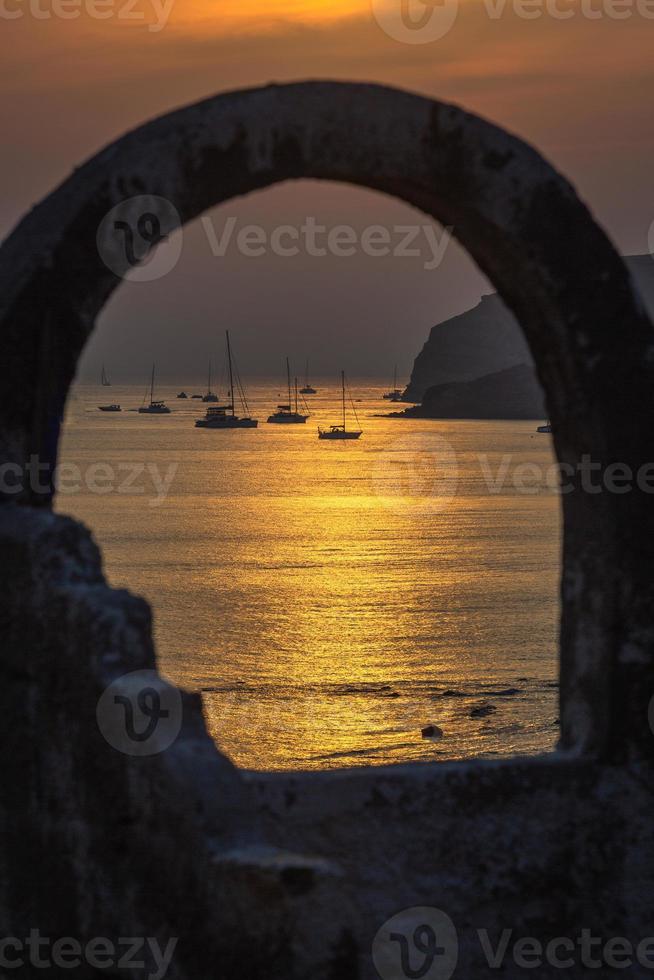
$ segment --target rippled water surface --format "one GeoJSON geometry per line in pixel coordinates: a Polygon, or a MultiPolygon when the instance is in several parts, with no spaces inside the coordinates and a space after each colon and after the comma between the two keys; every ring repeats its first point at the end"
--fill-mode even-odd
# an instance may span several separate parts
{"type": "Polygon", "coordinates": [[[194,429],[193,418],[204,413],[202,402],[177,400],[171,387],[159,389],[174,413],[150,418],[125,410],[141,404],[141,388],[77,386],[68,408],[62,461],[79,466],[63,479],[57,508],[87,522],[103,547],[109,581],[144,595],[154,608],[156,640],[163,672],[177,683],[202,690],[209,727],[216,741],[239,765],[256,769],[314,768],[544,751],[553,749],[558,732],[557,645],[559,542],[559,499],[544,483],[552,460],[549,436],[536,434],[533,422],[440,422],[373,417],[394,407],[380,398],[384,385],[354,381],[353,391],[364,434],[358,442],[326,443],[316,439],[316,423],[338,421],[338,390],[332,381],[314,381],[320,393],[310,399],[313,414],[305,426],[277,426],[264,423],[280,392],[276,382],[250,387],[250,408],[260,421],[259,429],[228,432],[194,429]],[[112,416],[96,410],[104,401],[120,401],[124,412],[112,416]],[[422,727],[437,724],[444,736],[434,741],[421,738],[422,727]]]}

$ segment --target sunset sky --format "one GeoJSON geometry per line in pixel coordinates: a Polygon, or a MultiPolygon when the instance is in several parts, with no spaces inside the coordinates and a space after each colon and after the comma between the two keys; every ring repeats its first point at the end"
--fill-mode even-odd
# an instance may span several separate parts
{"type": "MultiPolygon", "coordinates": [[[[568,19],[518,17],[511,2],[461,0],[455,24],[445,37],[427,44],[404,44],[385,33],[365,0],[248,0],[229,6],[189,0],[138,0],[127,20],[125,0],[116,0],[110,18],[99,20],[86,12],[74,19],[55,17],[51,0],[2,0],[2,134],[0,232],[4,238],[22,214],[97,149],[149,117],[226,89],[314,77],[382,81],[457,103],[507,127],[532,143],[570,177],[624,253],[645,253],[654,212],[651,171],[654,140],[651,104],[654,7],[621,5],[631,16],[618,20],[608,0],[585,0],[585,5],[558,0],[558,9],[573,13],[568,19]]],[[[388,373],[396,360],[405,374],[433,322],[473,305],[487,286],[458,248],[450,245],[439,268],[426,269],[422,258],[281,258],[271,254],[255,260],[231,251],[221,260],[212,256],[201,224],[186,230],[182,260],[171,274],[152,284],[126,284],[114,297],[87,352],[81,373],[92,377],[101,359],[111,362],[115,374],[138,378],[155,354],[165,375],[201,376],[216,328],[230,327],[239,335],[246,373],[272,374],[287,348],[300,359],[311,355],[319,372],[336,370],[344,359],[352,373],[388,373]]],[[[279,188],[220,208],[210,216],[218,229],[231,217],[272,230],[279,223],[300,224],[308,215],[327,225],[346,222],[361,230],[369,224],[429,223],[404,205],[352,188],[300,184],[279,188]]],[[[76,0],[63,0],[70,15],[76,0]]]]}

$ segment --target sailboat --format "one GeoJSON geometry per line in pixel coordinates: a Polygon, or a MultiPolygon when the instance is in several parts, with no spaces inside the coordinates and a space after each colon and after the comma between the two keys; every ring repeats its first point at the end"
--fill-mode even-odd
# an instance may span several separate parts
{"type": "Polygon", "coordinates": [[[298,407],[298,391],[297,378],[295,378],[295,394],[294,411],[292,406],[291,391],[291,381],[289,360],[287,356],[286,360],[287,372],[288,404],[278,404],[277,411],[268,417],[267,422],[285,424],[305,423],[309,415],[304,415],[299,412],[298,407]]]}
{"type": "Polygon", "coordinates": [[[310,385],[309,380],[309,363],[307,358],[305,369],[305,382],[304,386],[300,389],[300,393],[304,395],[308,394],[312,395],[317,393],[316,389],[310,385]]]}
{"type": "MultiPolygon", "coordinates": [[[[254,428],[258,427],[258,421],[249,416],[237,416],[235,412],[234,395],[234,375],[229,331],[226,331],[226,341],[230,391],[229,392],[229,403],[225,405],[215,405],[207,409],[205,417],[195,421],[195,427],[215,429],[254,428]]],[[[237,382],[240,398],[245,412],[249,412],[245,394],[237,374],[237,382]]]]}
{"type": "Polygon", "coordinates": [[[397,365],[395,365],[394,370],[393,386],[391,390],[383,395],[384,400],[390,400],[394,402],[398,402],[402,400],[402,392],[397,386],[397,365]]]}
{"type": "MultiPolygon", "coordinates": [[[[346,425],[345,377],[344,371],[341,371],[342,393],[342,423],[333,425],[326,429],[318,428],[318,438],[328,440],[352,440],[360,438],[362,432],[361,428],[347,430],[346,425]]],[[[359,424],[353,403],[352,407],[357,424],[359,424]]]]}
{"type": "Polygon", "coordinates": [[[209,361],[208,380],[208,385],[206,394],[202,397],[202,401],[206,403],[215,403],[219,401],[218,396],[212,392],[211,387],[211,360],[209,361]]]}
{"type": "Polygon", "coordinates": [[[150,402],[148,406],[142,405],[137,411],[142,414],[169,414],[172,410],[166,406],[164,401],[155,401],[153,397],[154,390],[155,366],[153,362],[151,378],[150,395],[150,402]]]}
{"type": "Polygon", "coordinates": [[[104,364],[103,362],[101,372],[101,386],[111,386],[111,382],[110,382],[106,373],[104,364]]]}

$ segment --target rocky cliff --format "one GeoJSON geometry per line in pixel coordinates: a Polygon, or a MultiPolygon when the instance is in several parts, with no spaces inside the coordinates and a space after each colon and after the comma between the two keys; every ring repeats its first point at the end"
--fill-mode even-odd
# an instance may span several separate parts
{"type": "Polygon", "coordinates": [[[473,380],[432,386],[425,393],[422,404],[408,409],[405,414],[415,417],[440,418],[511,419],[541,419],[546,413],[543,394],[532,366],[523,364],[489,374],[473,380]]]}
{"type": "MultiPolygon", "coordinates": [[[[505,382],[517,383],[521,391],[526,381],[526,373],[512,374],[506,373],[506,369],[523,365],[531,366],[533,362],[518,323],[497,294],[483,296],[477,307],[434,326],[423,348],[416,358],[409,383],[404,395],[406,401],[421,402],[427,390],[433,386],[450,386],[454,382],[465,382],[502,372],[505,382]]],[[[654,315],[654,262],[651,255],[628,256],[626,262],[650,312],[654,315]]],[[[461,399],[467,390],[473,398],[480,389],[473,387],[435,396],[436,401],[448,405],[451,398],[461,399]]],[[[538,382],[533,374],[528,402],[535,405],[541,398],[538,382]]],[[[497,379],[489,383],[489,390],[497,392],[497,379]]],[[[509,402],[518,395],[517,389],[513,396],[507,395],[509,402]]],[[[460,417],[471,417],[468,412],[460,417]]]]}

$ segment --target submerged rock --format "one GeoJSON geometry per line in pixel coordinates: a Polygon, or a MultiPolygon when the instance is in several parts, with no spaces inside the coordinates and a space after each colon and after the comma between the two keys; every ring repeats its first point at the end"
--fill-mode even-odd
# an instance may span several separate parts
{"type": "Polygon", "coordinates": [[[423,739],[435,739],[442,738],[444,734],[442,729],[435,725],[428,725],[421,730],[421,734],[423,739]]]}
{"type": "Polygon", "coordinates": [[[497,711],[497,707],[491,704],[483,704],[472,708],[470,711],[470,718],[476,718],[485,717],[494,713],[497,711]]]}

